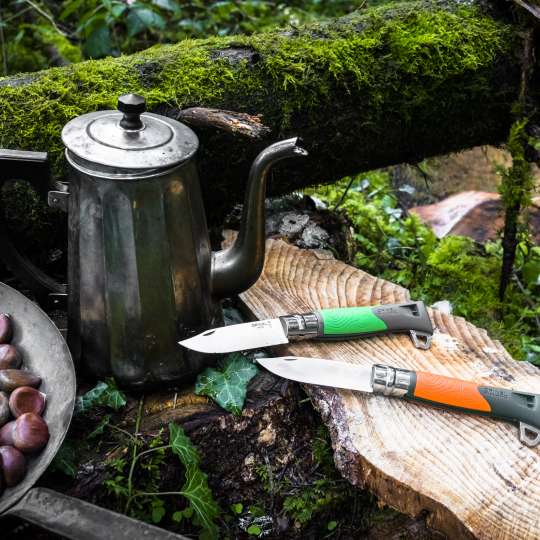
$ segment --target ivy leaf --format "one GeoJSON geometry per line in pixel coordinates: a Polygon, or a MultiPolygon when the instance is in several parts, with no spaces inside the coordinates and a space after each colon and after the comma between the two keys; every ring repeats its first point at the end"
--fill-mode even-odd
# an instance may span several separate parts
{"type": "Polygon", "coordinates": [[[75,413],[84,413],[91,409],[99,406],[103,406],[118,410],[126,404],[126,397],[116,386],[116,385],[112,379],[109,379],[105,382],[99,381],[94,388],[78,398],[77,399],[75,413]]]}
{"type": "Polygon", "coordinates": [[[61,446],[50,465],[48,470],[52,472],[59,471],[70,477],[75,478],[77,475],[78,468],[77,463],[77,450],[76,445],[73,441],[66,439],[61,446]]]}
{"type": "Polygon", "coordinates": [[[102,434],[107,426],[109,425],[111,419],[111,415],[110,414],[106,414],[100,421],[96,427],[86,438],[90,440],[102,434]]]}
{"type": "Polygon", "coordinates": [[[248,382],[257,374],[258,368],[247,358],[243,354],[233,353],[226,358],[221,371],[211,368],[206,368],[197,378],[195,389],[196,394],[209,396],[217,402],[224,409],[237,415],[241,414],[245,399],[248,382]]]}
{"type": "Polygon", "coordinates": [[[190,465],[198,465],[199,461],[199,456],[197,450],[189,438],[181,427],[173,423],[169,423],[169,442],[172,452],[178,456],[183,464],[186,468],[190,465]]]}
{"type": "Polygon", "coordinates": [[[218,528],[214,521],[220,515],[220,509],[214,499],[211,491],[208,485],[206,474],[201,471],[196,464],[191,464],[186,467],[186,481],[182,489],[182,494],[189,502],[198,523],[207,533],[206,537],[218,539],[218,528]]]}

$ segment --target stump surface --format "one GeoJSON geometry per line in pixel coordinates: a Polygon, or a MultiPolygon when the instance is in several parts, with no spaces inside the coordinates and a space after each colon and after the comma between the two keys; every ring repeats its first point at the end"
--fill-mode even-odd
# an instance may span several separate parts
{"type": "MultiPolygon", "coordinates": [[[[336,465],[351,483],[369,488],[384,502],[407,514],[416,516],[426,511],[429,525],[452,538],[531,539],[540,537],[540,448],[527,448],[519,441],[517,427],[508,423],[378,396],[306,385],[305,389],[331,431],[336,465]]],[[[300,341],[277,349],[277,353],[320,357],[365,365],[376,362],[471,380],[484,384],[537,392],[540,387],[540,371],[531,365],[514,361],[499,342],[490,339],[485,330],[477,328],[463,319],[432,310],[430,314],[437,329],[431,349],[427,351],[417,350],[405,334],[341,342],[300,341]]],[[[253,287],[240,297],[253,316],[260,319],[320,308],[396,303],[409,300],[408,290],[337,261],[326,251],[301,250],[280,240],[268,240],[266,262],[262,276],[253,287]]]]}

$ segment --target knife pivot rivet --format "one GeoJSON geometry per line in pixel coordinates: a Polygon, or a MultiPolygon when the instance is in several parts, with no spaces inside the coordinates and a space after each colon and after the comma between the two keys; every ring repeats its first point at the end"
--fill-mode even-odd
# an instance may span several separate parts
{"type": "Polygon", "coordinates": [[[381,394],[387,396],[402,397],[409,391],[412,380],[412,372],[407,370],[392,368],[394,367],[377,364],[372,367],[372,375],[371,382],[374,393],[381,394]]]}

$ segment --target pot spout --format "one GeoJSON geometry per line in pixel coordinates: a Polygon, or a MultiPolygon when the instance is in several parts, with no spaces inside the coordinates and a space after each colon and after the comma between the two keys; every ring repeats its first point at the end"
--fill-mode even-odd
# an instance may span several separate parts
{"type": "Polygon", "coordinates": [[[257,281],[263,269],[265,254],[265,206],[266,182],[269,171],[274,164],[284,159],[297,156],[307,156],[308,152],[301,146],[302,140],[295,137],[290,139],[277,142],[264,149],[256,158],[251,166],[243,209],[241,228],[233,245],[227,249],[214,253],[212,260],[212,292],[216,297],[221,298],[237,294],[247,289],[257,281]]]}

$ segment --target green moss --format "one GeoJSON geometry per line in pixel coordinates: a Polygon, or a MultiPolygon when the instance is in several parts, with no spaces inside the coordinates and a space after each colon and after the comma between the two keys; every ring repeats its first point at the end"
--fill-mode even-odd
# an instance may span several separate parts
{"type": "Polygon", "coordinates": [[[492,18],[473,7],[423,1],[384,6],[356,13],[326,24],[321,23],[287,33],[274,32],[233,38],[214,38],[203,40],[186,40],[171,46],[158,46],[131,56],[82,63],[38,73],[32,82],[14,87],[0,86],[0,145],[12,148],[27,148],[50,151],[56,174],[61,172],[62,158],[61,127],[76,115],[99,109],[115,107],[116,97],[123,92],[139,92],[147,97],[150,108],[163,104],[179,108],[193,105],[222,106],[244,110],[265,111],[265,120],[279,132],[286,127],[291,114],[329,105],[330,97],[357,95],[363,104],[361,123],[376,131],[381,114],[396,114],[402,123],[421,122],[428,109],[457,106],[464,95],[469,100],[481,100],[490,87],[488,79],[494,58],[499,55],[510,55],[514,47],[513,26],[492,18]],[[251,61],[219,58],[215,52],[233,47],[259,55],[251,61]],[[441,102],[440,85],[446,85],[447,104],[441,102]]]}
{"type": "Polygon", "coordinates": [[[36,26],[35,29],[38,32],[42,42],[47,45],[53,45],[64,60],[71,63],[76,63],[82,61],[82,55],[79,47],[71,43],[67,37],[51,26],[36,26]]]}
{"type": "Polygon", "coordinates": [[[535,183],[531,165],[527,160],[525,154],[526,145],[530,143],[529,136],[526,132],[526,128],[529,121],[527,118],[521,118],[512,125],[506,147],[512,157],[512,165],[508,169],[500,168],[499,171],[502,177],[502,181],[499,190],[505,208],[527,208],[531,203],[532,193],[535,183]]]}

